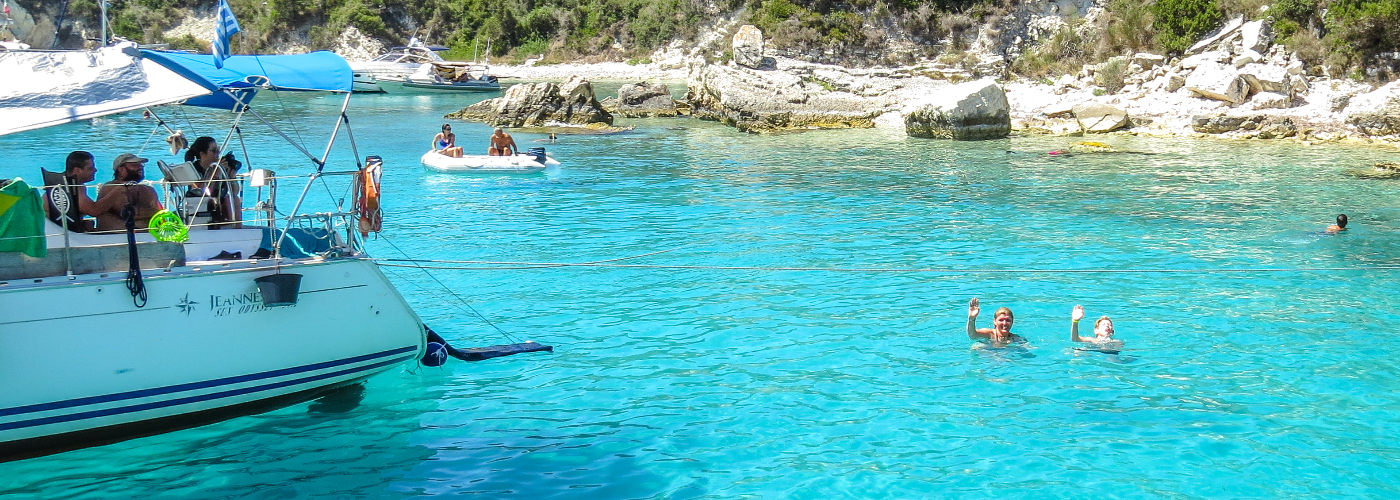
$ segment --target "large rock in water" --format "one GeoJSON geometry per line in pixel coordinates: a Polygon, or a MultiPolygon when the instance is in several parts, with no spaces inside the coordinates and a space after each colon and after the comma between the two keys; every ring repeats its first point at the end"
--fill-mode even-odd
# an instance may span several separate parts
{"type": "Polygon", "coordinates": [[[1004,90],[991,79],[984,79],[954,86],[942,91],[939,97],[915,105],[912,110],[905,113],[906,134],[913,137],[965,140],[978,140],[1004,138],[1009,135],[1011,127],[1009,105],[1004,90]]]}
{"type": "Polygon", "coordinates": [[[1391,135],[1400,134],[1400,79],[1369,93],[1358,95],[1350,99],[1346,109],[1346,122],[1371,135],[1391,135]]]}
{"type": "Polygon", "coordinates": [[[672,96],[669,88],[666,84],[641,82],[640,83],[626,84],[619,88],[616,103],[612,111],[625,117],[673,117],[678,115],[676,103],[672,96]]]}
{"type": "Polygon", "coordinates": [[[503,97],[485,100],[444,116],[446,118],[481,121],[495,127],[539,127],[554,123],[585,125],[594,124],[612,125],[613,117],[598,102],[590,83],[576,74],[561,84],[551,82],[531,84],[518,84],[509,88],[503,97]]]}
{"type": "Polygon", "coordinates": [[[698,63],[691,65],[687,80],[687,101],[691,107],[691,115],[700,119],[716,121],[733,126],[742,131],[758,133],[798,129],[872,128],[876,117],[893,109],[892,98],[885,92],[869,97],[849,92],[832,90],[823,86],[810,71],[804,76],[789,70],[769,71],[754,71],[747,68],[698,63]]]}

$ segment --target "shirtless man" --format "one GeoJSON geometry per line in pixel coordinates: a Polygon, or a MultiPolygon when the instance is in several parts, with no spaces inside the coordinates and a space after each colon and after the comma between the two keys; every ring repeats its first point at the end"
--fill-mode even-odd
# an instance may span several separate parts
{"type": "Polygon", "coordinates": [[[993,347],[1004,347],[1012,342],[1025,343],[1026,339],[1009,331],[1014,321],[1014,317],[1010,309],[1006,307],[999,308],[994,314],[993,328],[987,328],[977,329],[975,323],[980,311],[979,301],[976,297],[969,302],[968,320],[966,328],[969,338],[975,340],[985,340],[990,342],[993,347]]]}
{"type": "Polygon", "coordinates": [[[495,156],[502,156],[518,154],[518,149],[512,137],[500,128],[495,128],[490,143],[488,150],[488,155],[495,156]]]}
{"type": "Polygon", "coordinates": [[[125,221],[121,213],[129,202],[134,206],[136,229],[146,229],[152,215],[162,209],[157,193],[151,186],[138,184],[144,177],[144,165],[148,160],[129,153],[123,153],[113,160],[114,179],[103,185],[96,203],[100,211],[97,217],[97,231],[126,231],[125,221]]]}
{"type": "Polygon", "coordinates": [[[1333,234],[1346,230],[1348,219],[1344,213],[1337,216],[1336,222],[1337,223],[1326,228],[1326,233],[1333,234]]]}

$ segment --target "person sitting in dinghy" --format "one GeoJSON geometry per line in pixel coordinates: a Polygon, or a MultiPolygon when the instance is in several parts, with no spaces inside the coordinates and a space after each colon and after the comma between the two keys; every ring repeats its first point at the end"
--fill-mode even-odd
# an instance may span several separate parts
{"type": "Polygon", "coordinates": [[[434,151],[446,156],[459,158],[463,156],[463,148],[455,146],[455,135],[452,131],[450,124],[443,124],[440,132],[433,139],[433,143],[432,147],[434,151]]]}
{"type": "Polygon", "coordinates": [[[505,156],[518,154],[518,149],[512,137],[500,128],[495,128],[493,134],[490,139],[490,145],[488,149],[488,155],[493,156],[505,156]]]}
{"type": "Polygon", "coordinates": [[[972,298],[969,304],[966,330],[970,339],[990,342],[993,347],[1005,347],[1011,343],[1023,343],[1028,342],[1025,338],[1010,332],[1010,330],[1014,322],[1014,316],[1008,307],[998,308],[994,314],[993,328],[976,328],[976,319],[980,312],[980,307],[978,298],[972,298]]]}

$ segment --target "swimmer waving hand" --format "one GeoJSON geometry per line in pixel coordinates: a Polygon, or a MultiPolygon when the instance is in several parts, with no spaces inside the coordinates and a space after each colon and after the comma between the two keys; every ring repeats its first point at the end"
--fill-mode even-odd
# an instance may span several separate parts
{"type": "Polygon", "coordinates": [[[976,319],[980,312],[979,300],[973,297],[969,304],[968,312],[967,333],[971,340],[984,340],[990,342],[993,347],[1003,347],[1012,342],[1025,343],[1026,339],[1010,331],[1014,321],[1014,317],[1010,309],[1006,307],[998,308],[994,314],[993,328],[976,328],[976,319]]]}

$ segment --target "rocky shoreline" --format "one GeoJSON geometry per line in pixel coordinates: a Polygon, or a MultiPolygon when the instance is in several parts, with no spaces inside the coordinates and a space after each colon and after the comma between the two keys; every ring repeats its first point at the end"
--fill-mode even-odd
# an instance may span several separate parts
{"type": "MultiPolygon", "coordinates": [[[[1072,136],[1115,134],[1206,138],[1291,140],[1306,143],[1352,142],[1400,147],[1400,82],[1378,87],[1349,80],[1329,79],[1301,63],[1281,45],[1272,45],[1266,25],[1236,21],[1194,46],[1184,57],[1170,60],[1155,54],[1139,54],[1084,69],[1077,75],[1066,75],[1055,81],[1014,80],[997,83],[1004,93],[1010,132],[1072,136]],[[1109,94],[1098,72],[1120,71],[1122,87],[1109,94]]],[[[849,68],[765,55],[761,36],[744,28],[734,36],[734,59],[725,64],[710,64],[695,56],[682,63],[628,65],[624,63],[500,66],[493,68],[500,77],[529,81],[561,80],[577,75],[592,81],[666,82],[685,81],[694,117],[718,121],[751,132],[831,128],[889,127],[928,137],[979,139],[985,136],[928,135],[918,124],[912,127],[909,118],[932,101],[964,98],[956,80],[929,63],[893,68],[849,68]]]]}

